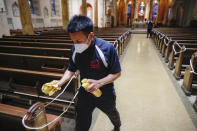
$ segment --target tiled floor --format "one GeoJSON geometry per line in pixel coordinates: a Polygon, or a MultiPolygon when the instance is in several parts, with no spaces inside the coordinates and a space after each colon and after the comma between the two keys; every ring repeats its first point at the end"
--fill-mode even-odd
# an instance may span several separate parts
{"type": "MultiPolygon", "coordinates": [[[[144,35],[140,35],[131,35],[133,36],[121,59],[122,70],[122,74],[120,78],[115,82],[115,87],[117,94],[117,107],[119,111],[121,116],[122,124],[121,131],[197,131],[192,121],[191,115],[189,113],[186,109],[184,103],[182,99],[186,100],[188,98],[181,98],[176,89],[172,81],[159,56],[158,52],[154,46],[152,39],[147,39],[145,33],[144,35]]],[[[106,115],[96,109],[96,113],[94,113],[94,120],[92,126],[91,131],[110,131],[113,127],[106,115]]]]}

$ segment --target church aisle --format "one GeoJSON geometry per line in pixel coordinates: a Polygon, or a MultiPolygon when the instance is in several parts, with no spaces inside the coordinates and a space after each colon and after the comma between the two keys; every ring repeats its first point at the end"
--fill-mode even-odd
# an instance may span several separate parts
{"type": "MultiPolygon", "coordinates": [[[[117,107],[120,113],[122,124],[121,131],[196,131],[196,129],[180,98],[161,61],[153,44],[151,39],[147,39],[146,35],[131,35],[133,36],[121,59],[122,73],[121,77],[115,82],[115,87],[117,95],[117,107]]],[[[93,122],[93,126],[91,131],[110,131],[113,127],[106,115],[99,111],[99,113],[95,113],[98,117],[93,122]]]]}

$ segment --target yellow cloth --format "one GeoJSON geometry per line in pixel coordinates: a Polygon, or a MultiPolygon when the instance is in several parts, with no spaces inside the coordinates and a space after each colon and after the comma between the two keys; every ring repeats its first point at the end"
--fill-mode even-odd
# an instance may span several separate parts
{"type": "Polygon", "coordinates": [[[47,95],[52,96],[56,91],[61,90],[61,89],[62,88],[57,85],[58,81],[54,80],[49,83],[45,83],[42,87],[42,89],[41,89],[43,93],[47,95]]]}

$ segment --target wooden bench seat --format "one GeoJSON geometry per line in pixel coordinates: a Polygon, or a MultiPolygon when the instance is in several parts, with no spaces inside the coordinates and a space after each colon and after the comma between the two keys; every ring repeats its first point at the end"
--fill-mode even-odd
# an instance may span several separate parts
{"type": "MultiPolygon", "coordinates": [[[[185,47],[186,49],[189,48],[197,48],[197,43],[177,43],[180,47],[177,46],[175,42],[173,45],[173,47],[174,47],[176,51],[183,51],[185,47]],[[182,47],[182,49],[179,48],[182,47]]],[[[169,68],[172,69],[174,68],[174,64],[176,59],[175,60],[175,56],[177,59],[179,55],[179,53],[177,54],[176,55],[174,51],[172,48],[169,56],[168,58],[169,60],[169,68]]]]}
{"type": "Polygon", "coordinates": [[[62,74],[66,70],[69,58],[63,57],[54,57],[46,56],[30,55],[18,54],[4,53],[0,53],[0,62],[1,60],[0,66],[3,67],[8,67],[22,69],[35,70],[39,71],[56,72],[62,72],[62,74]]]}
{"type": "MultiPolygon", "coordinates": [[[[35,38],[37,37],[33,38],[22,38],[16,37],[18,38],[12,37],[8,38],[4,37],[5,38],[1,38],[0,40],[5,41],[25,41],[32,42],[30,41],[35,42],[46,42],[55,43],[53,42],[60,43],[73,43],[73,42],[70,38],[66,39],[62,39],[56,38],[57,39],[53,38],[48,39],[46,38],[35,38]]],[[[114,40],[114,41],[118,39],[116,38],[106,37],[102,39],[107,40],[114,40]]]]}
{"type": "Polygon", "coordinates": [[[0,39],[0,45],[5,45],[10,46],[8,45],[15,46],[20,46],[35,47],[39,47],[54,48],[60,48],[71,49],[71,48],[73,44],[71,43],[57,43],[53,42],[55,43],[41,42],[32,42],[16,41],[1,41],[0,39]]]}
{"type": "Polygon", "coordinates": [[[193,53],[197,52],[197,48],[187,48],[186,51],[180,53],[178,59],[176,61],[175,70],[174,75],[176,79],[179,79],[183,77],[183,74],[181,74],[181,70],[182,71],[187,67],[185,66],[189,66],[190,64],[190,58],[192,57],[193,53]]]}
{"type": "MultiPolygon", "coordinates": [[[[0,93],[3,102],[9,104],[16,104],[22,106],[28,106],[32,105],[35,101],[50,102],[58,93],[51,97],[44,95],[41,91],[41,86],[45,83],[49,82],[53,80],[59,80],[63,76],[63,72],[65,71],[68,60],[66,56],[61,57],[64,51],[69,52],[73,44],[73,43],[68,36],[70,36],[63,31],[58,31],[47,33],[39,33],[42,35],[36,36],[25,36],[5,37],[0,40],[0,59],[2,63],[0,63],[0,93]]],[[[100,33],[95,33],[97,37],[106,40],[114,45],[119,56],[122,52],[130,38],[130,32],[125,29],[118,32],[107,29],[107,33],[101,30],[97,31],[100,33]]],[[[73,80],[65,93],[59,98],[55,102],[55,103],[48,107],[49,111],[55,114],[59,114],[66,108],[68,103],[71,99],[76,91],[78,84],[78,80],[73,80]]],[[[73,119],[75,115],[75,108],[73,103],[67,115],[73,119]]]]}
{"type": "Polygon", "coordinates": [[[32,42],[42,42],[57,43],[73,43],[73,41],[72,40],[68,40],[62,39],[63,40],[59,39],[36,39],[22,38],[15,38],[9,37],[11,38],[1,38],[0,41],[17,41],[32,42]]]}
{"type": "MultiPolygon", "coordinates": [[[[192,67],[191,66],[187,66],[187,68],[186,68],[183,80],[183,82],[182,86],[181,86],[183,90],[186,95],[196,94],[197,92],[197,75],[192,72],[190,71],[192,71],[192,67]]],[[[194,71],[197,72],[197,53],[194,53],[192,56],[191,61],[194,71]]]]}
{"type": "Polygon", "coordinates": [[[181,38],[177,39],[169,38],[163,38],[163,41],[162,39],[158,46],[163,56],[166,48],[167,50],[168,45],[171,46],[175,41],[179,43],[196,43],[197,41],[196,37],[195,39],[187,38],[183,38],[185,39],[181,38]],[[170,41],[167,40],[171,39],[170,40],[170,41]]]}
{"type": "MultiPolygon", "coordinates": [[[[0,104],[0,125],[1,131],[13,131],[11,130],[18,131],[27,131],[27,130],[22,124],[22,119],[25,114],[26,114],[27,110],[27,109],[22,108],[14,106],[4,104],[0,104]]],[[[63,118],[59,118],[56,122],[53,123],[48,126],[49,131],[61,131],[61,123],[63,122],[63,118]]],[[[47,120],[47,122],[49,122],[56,118],[57,116],[50,114],[46,114],[47,120]]]]}
{"type": "Polygon", "coordinates": [[[71,49],[54,48],[38,47],[30,47],[18,46],[14,46],[0,45],[0,52],[3,53],[7,53],[20,54],[35,55],[48,56],[63,57],[69,57],[71,52],[71,49]]]}
{"type": "MultiPolygon", "coordinates": [[[[20,35],[16,36],[3,36],[3,38],[26,38],[41,39],[66,39],[64,40],[69,39],[70,41],[70,36],[68,35],[55,35],[49,36],[35,35],[20,35]]],[[[109,38],[116,38],[116,40],[119,36],[120,35],[113,36],[115,35],[99,35],[95,34],[95,36],[97,36],[99,38],[104,38],[102,39],[109,38]]]]}
{"type": "MultiPolygon", "coordinates": [[[[174,43],[173,41],[169,43],[166,48],[164,48],[162,52],[163,52],[163,55],[165,51],[164,59],[165,57],[165,60],[166,64],[169,60],[169,55],[170,55],[172,51],[172,47],[174,43]]],[[[185,43],[196,44],[197,42],[197,40],[178,40],[175,42],[183,44],[185,43]]]]}
{"type": "MultiPolygon", "coordinates": [[[[57,93],[50,97],[45,95],[41,92],[41,88],[43,84],[49,82],[53,80],[59,80],[63,75],[62,73],[40,72],[38,71],[26,70],[11,68],[4,67],[0,67],[0,89],[1,95],[2,93],[4,97],[1,98],[6,99],[10,99],[4,103],[8,103],[8,104],[12,103],[16,104],[17,103],[21,106],[28,105],[26,106],[31,105],[33,101],[35,102],[37,101],[48,102],[52,100],[60,91],[57,92],[57,93]]],[[[67,90],[55,101],[55,103],[60,105],[58,106],[62,108],[57,109],[57,111],[53,110],[53,113],[58,113],[62,111],[70,100],[71,100],[74,95],[75,92],[78,87],[78,81],[79,80],[75,79],[70,84],[67,90]]],[[[74,112],[72,109],[70,117],[74,117],[74,112]]],[[[62,89],[66,86],[64,85],[63,84],[62,89]]],[[[54,109],[54,105],[53,108],[51,109],[54,109]]]]}
{"type": "MultiPolygon", "coordinates": [[[[71,43],[56,43],[40,42],[31,42],[15,41],[0,41],[0,45],[4,45],[11,46],[9,45],[14,46],[22,46],[35,47],[39,47],[54,48],[62,48],[71,49],[71,48],[73,44],[71,43]]],[[[111,38],[107,40],[108,42],[114,45],[114,42],[117,40],[113,39],[111,39],[111,38]]],[[[118,41],[118,45],[119,49],[121,47],[123,48],[123,43],[122,43],[118,41]]],[[[122,50],[122,49],[117,50],[120,51],[118,52],[116,53],[120,54],[122,53],[118,53],[123,51],[122,50]]]]}

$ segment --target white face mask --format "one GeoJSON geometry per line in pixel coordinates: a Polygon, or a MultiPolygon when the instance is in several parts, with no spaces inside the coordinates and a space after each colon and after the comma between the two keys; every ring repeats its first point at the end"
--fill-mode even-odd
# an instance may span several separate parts
{"type": "Polygon", "coordinates": [[[87,41],[88,43],[89,35],[88,38],[86,42],[86,43],[84,43],[76,44],[78,43],[74,44],[75,48],[75,52],[77,53],[81,53],[85,51],[89,46],[88,47],[87,41]]]}
{"type": "Polygon", "coordinates": [[[88,47],[88,45],[86,44],[74,44],[75,48],[75,52],[77,53],[81,53],[85,51],[88,47]]]}

